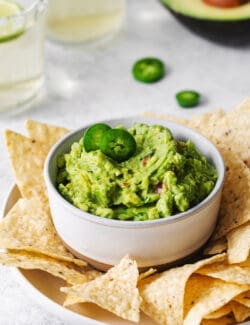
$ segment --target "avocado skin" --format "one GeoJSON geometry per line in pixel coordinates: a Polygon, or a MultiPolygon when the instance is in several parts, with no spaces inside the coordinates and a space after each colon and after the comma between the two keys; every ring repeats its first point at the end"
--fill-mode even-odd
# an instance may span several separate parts
{"type": "Polygon", "coordinates": [[[212,41],[222,43],[235,45],[250,44],[250,19],[245,20],[217,21],[203,19],[199,19],[177,13],[170,8],[164,3],[160,1],[162,5],[168,9],[168,10],[179,22],[190,30],[202,37],[206,38],[212,41]]]}

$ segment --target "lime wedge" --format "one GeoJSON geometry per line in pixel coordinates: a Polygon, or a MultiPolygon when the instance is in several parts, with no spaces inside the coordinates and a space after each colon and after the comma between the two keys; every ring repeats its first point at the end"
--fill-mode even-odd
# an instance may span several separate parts
{"type": "Polygon", "coordinates": [[[18,37],[24,32],[24,20],[21,15],[20,15],[23,10],[23,8],[18,4],[14,2],[6,0],[0,0],[0,43],[2,42],[6,42],[18,37]]]}

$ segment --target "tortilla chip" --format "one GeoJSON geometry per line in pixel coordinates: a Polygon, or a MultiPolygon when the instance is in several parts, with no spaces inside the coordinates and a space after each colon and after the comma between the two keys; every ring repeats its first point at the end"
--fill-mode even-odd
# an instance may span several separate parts
{"type": "Polygon", "coordinates": [[[240,304],[240,303],[233,301],[231,303],[232,310],[235,318],[237,322],[241,322],[245,321],[249,316],[250,318],[250,308],[240,304]]]}
{"type": "Polygon", "coordinates": [[[161,119],[177,123],[185,125],[187,125],[189,124],[189,120],[188,119],[184,119],[176,116],[164,114],[159,114],[151,112],[145,112],[144,111],[143,116],[151,118],[160,119],[161,119]]]}
{"type": "Polygon", "coordinates": [[[246,98],[234,109],[235,113],[238,113],[239,114],[245,111],[249,112],[250,108],[250,97],[247,98],[246,98]]]}
{"type": "Polygon", "coordinates": [[[225,112],[221,109],[217,109],[212,111],[201,115],[195,115],[190,118],[192,119],[185,119],[175,116],[164,114],[158,114],[151,112],[145,112],[143,115],[147,117],[161,119],[178,123],[192,128],[206,136],[209,137],[213,136],[213,129],[216,128],[217,123],[219,119],[225,116],[225,112]]]}
{"type": "Polygon", "coordinates": [[[232,309],[230,303],[228,303],[217,310],[205,316],[204,315],[204,319],[217,319],[227,315],[230,313],[231,313],[232,309]]]}
{"type": "Polygon", "coordinates": [[[183,325],[199,325],[201,322],[203,317],[210,313],[215,311],[222,307],[229,302],[236,296],[241,293],[248,290],[249,285],[242,285],[230,283],[225,282],[218,279],[214,279],[209,277],[196,274],[193,274],[189,279],[187,283],[184,301],[184,320],[183,325]]]}
{"type": "Polygon", "coordinates": [[[250,167],[250,140],[249,136],[250,124],[250,100],[249,98],[243,101],[241,105],[230,112],[225,113],[221,110],[217,110],[204,114],[200,116],[196,116],[192,117],[188,125],[194,128],[209,138],[216,138],[218,144],[222,144],[227,147],[229,151],[234,151],[236,155],[250,167]]]}
{"type": "Polygon", "coordinates": [[[246,291],[248,292],[245,292],[241,294],[234,298],[234,302],[235,301],[249,308],[250,308],[250,291],[246,291]]]}
{"type": "Polygon", "coordinates": [[[247,223],[237,228],[232,231],[227,235],[228,245],[228,257],[229,263],[238,263],[246,261],[248,257],[250,250],[250,222],[247,223]]]}
{"type": "Polygon", "coordinates": [[[250,286],[250,267],[241,267],[237,265],[229,265],[225,262],[223,263],[215,263],[204,267],[195,272],[202,275],[204,275],[222,280],[228,282],[240,284],[249,284],[250,286]]]}
{"type": "Polygon", "coordinates": [[[139,282],[139,289],[142,300],[141,308],[145,314],[160,324],[168,324],[183,325],[183,304],[186,284],[190,275],[203,266],[212,263],[225,260],[225,254],[221,254],[208,259],[202,260],[193,264],[189,264],[168,270],[162,273],[154,275],[139,282]]]}
{"type": "Polygon", "coordinates": [[[201,324],[204,325],[235,325],[235,320],[233,316],[234,315],[229,315],[216,319],[204,319],[201,324]]]}
{"type": "MultiPolygon", "coordinates": [[[[64,304],[62,305],[66,306],[64,307],[76,304],[83,303],[85,302],[80,296],[75,294],[76,293],[67,293],[66,297],[64,301],[64,304]]],[[[64,290],[64,288],[60,288],[63,290],[64,290]]]]}
{"type": "Polygon", "coordinates": [[[250,257],[249,255],[248,259],[243,262],[237,263],[238,266],[245,267],[250,267],[250,257]]]}
{"type": "Polygon", "coordinates": [[[239,202],[239,196],[248,196],[250,193],[250,173],[249,169],[237,155],[233,152],[227,149],[227,147],[223,145],[218,145],[218,148],[222,155],[225,163],[226,174],[223,191],[222,196],[223,194],[222,200],[227,204],[231,204],[235,201],[239,202]]]}
{"type": "Polygon", "coordinates": [[[223,237],[217,240],[212,242],[208,242],[208,243],[204,249],[203,254],[206,255],[212,255],[219,254],[226,251],[227,249],[227,241],[225,237],[223,237]]]}
{"type": "Polygon", "coordinates": [[[48,151],[47,146],[25,137],[19,134],[9,130],[5,131],[6,144],[9,156],[17,185],[23,197],[29,199],[33,197],[38,197],[42,200],[46,202],[47,200],[47,192],[45,184],[43,177],[43,170],[44,162],[46,158],[48,151]]]}
{"type": "Polygon", "coordinates": [[[217,109],[210,112],[205,113],[201,115],[197,115],[193,116],[187,124],[189,126],[195,129],[204,135],[210,138],[212,135],[213,137],[213,131],[216,127],[219,120],[224,116],[225,116],[225,112],[221,109],[217,109]]]}
{"type": "Polygon", "coordinates": [[[226,235],[233,229],[245,223],[250,220],[250,171],[244,163],[232,152],[227,150],[225,147],[221,146],[220,149],[224,159],[226,167],[226,174],[225,181],[222,193],[222,198],[218,221],[216,228],[212,237],[212,241],[216,240],[226,235]]]}
{"type": "Polygon", "coordinates": [[[51,125],[50,125],[31,120],[27,120],[25,124],[25,126],[31,139],[36,141],[45,143],[48,147],[51,147],[57,142],[66,134],[70,131],[65,128],[51,125]]]}
{"type": "Polygon", "coordinates": [[[78,296],[81,302],[92,302],[109,311],[121,317],[135,322],[139,322],[140,301],[139,292],[137,288],[138,276],[139,276],[136,262],[125,256],[118,265],[112,268],[105,274],[90,282],[68,288],[68,287],[61,288],[62,291],[73,296],[78,296]]]}
{"type": "Polygon", "coordinates": [[[246,99],[240,106],[228,113],[222,118],[217,121],[216,127],[212,131],[214,136],[222,143],[232,150],[239,158],[243,160],[246,165],[250,168],[250,99],[246,99]]]}
{"type": "Polygon", "coordinates": [[[16,267],[26,269],[39,269],[47,272],[57,277],[61,278],[71,285],[80,284],[87,282],[92,280],[101,274],[101,273],[94,270],[88,270],[85,268],[77,266],[73,262],[60,261],[42,254],[35,254],[30,252],[22,251],[9,251],[5,253],[0,253],[0,264],[2,265],[16,267]]]}
{"type": "Polygon", "coordinates": [[[156,269],[152,268],[148,269],[148,270],[143,272],[139,274],[139,278],[138,281],[140,281],[156,273],[157,271],[156,269]]]}
{"type": "Polygon", "coordinates": [[[43,204],[37,199],[19,199],[18,201],[9,212],[5,218],[0,223],[0,248],[20,250],[24,250],[32,252],[38,252],[50,256],[59,260],[63,260],[76,263],[78,265],[87,265],[84,261],[75,258],[65,247],[56,232],[49,213],[49,209],[45,209],[43,204]]]}

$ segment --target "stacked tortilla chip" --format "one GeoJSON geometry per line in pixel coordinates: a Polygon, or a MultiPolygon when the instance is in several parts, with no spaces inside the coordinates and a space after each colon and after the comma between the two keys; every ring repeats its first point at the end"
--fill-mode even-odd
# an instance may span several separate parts
{"type": "Polygon", "coordinates": [[[249,296],[250,280],[250,274],[249,261],[244,264],[239,264],[232,266],[228,263],[226,254],[222,253],[207,259],[204,259],[192,264],[188,264],[177,268],[173,268],[160,274],[156,274],[143,280],[139,284],[139,290],[142,300],[141,309],[158,324],[162,324],[169,325],[174,324],[179,325],[183,324],[187,325],[212,324],[234,324],[238,321],[242,321],[249,316],[249,307],[247,306],[246,297],[249,296]],[[248,311],[245,316],[238,317],[242,310],[248,311]],[[240,303],[238,298],[243,298],[240,303]],[[237,310],[234,308],[237,303],[237,310]]]}
{"type": "Polygon", "coordinates": [[[6,143],[17,185],[22,196],[16,203],[0,223],[0,248],[5,249],[0,255],[0,264],[28,269],[40,269],[65,280],[65,286],[60,290],[66,294],[65,306],[82,303],[91,302],[125,319],[135,322],[140,322],[140,309],[157,324],[172,325],[191,325],[234,324],[250,318],[250,260],[249,256],[250,242],[250,153],[250,100],[246,100],[243,104],[229,113],[218,110],[188,120],[167,116],[158,116],[148,113],[152,117],[158,117],[178,122],[198,130],[215,143],[223,156],[226,167],[226,176],[217,226],[210,241],[205,248],[204,253],[196,262],[167,270],[160,273],[151,269],[139,275],[136,261],[126,256],[118,264],[105,273],[97,272],[83,261],[76,258],[66,249],[56,232],[51,218],[47,195],[43,177],[43,167],[46,156],[52,145],[68,132],[67,129],[27,120],[26,126],[29,138],[11,131],[6,131],[6,143]]]}

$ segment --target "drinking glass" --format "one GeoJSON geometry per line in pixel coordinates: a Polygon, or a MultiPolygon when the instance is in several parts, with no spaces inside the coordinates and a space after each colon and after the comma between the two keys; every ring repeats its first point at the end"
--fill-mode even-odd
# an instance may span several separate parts
{"type": "Polygon", "coordinates": [[[96,40],[114,33],[119,29],[123,21],[125,10],[125,0],[50,0],[48,4],[47,21],[47,33],[49,38],[56,41],[70,43],[77,43],[96,40]]]}
{"type": "MultiPolygon", "coordinates": [[[[44,68],[44,37],[46,0],[16,0],[19,2],[12,2],[13,6],[18,6],[19,10],[15,13],[6,16],[0,15],[0,116],[9,115],[19,112],[28,107],[31,102],[38,94],[43,86],[44,80],[43,70],[44,68]]],[[[11,1],[6,1],[9,5],[11,1]]]]}

